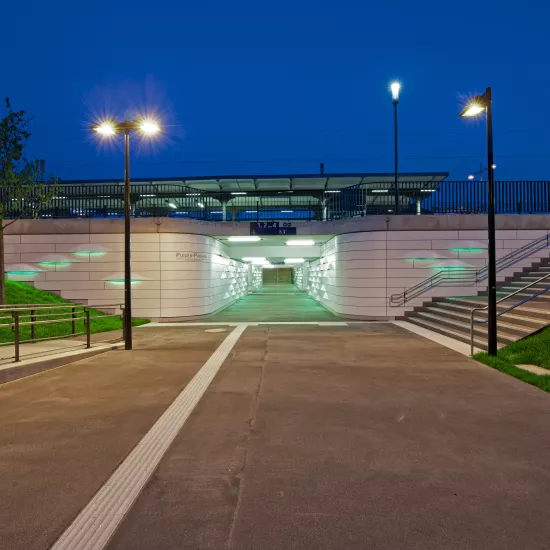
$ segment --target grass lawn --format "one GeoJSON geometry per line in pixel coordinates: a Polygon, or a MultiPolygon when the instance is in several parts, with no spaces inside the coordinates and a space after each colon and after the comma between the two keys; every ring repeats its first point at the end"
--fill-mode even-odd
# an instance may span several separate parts
{"type": "Polygon", "coordinates": [[[491,357],[486,353],[479,353],[474,356],[475,359],[496,369],[506,373],[532,385],[536,386],[545,391],[550,392],[550,326],[542,331],[521,341],[515,342],[499,350],[496,357],[491,357]],[[522,370],[514,365],[525,364],[535,365],[549,370],[547,375],[538,375],[522,370]]]}
{"type": "MultiPolygon", "coordinates": [[[[31,304],[58,305],[70,304],[70,302],[54,294],[40,290],[26,284],[12,281],[6,281],[6,304],[31,304]]],[[[111,317],[106,317],[105,314],[89,307],[91,319],[91,332],[95,333],[122,329],[122,322],[119,316],[111,317]]],[[[63,322],[39,325],[35,325],[35,338],[41,338],[70,335],[72,331],[72,322],[63,322]]],[[[12,342],[14,338],[11,328],[0,328],[0,342],[12,342]]],[[[55,310],[48,309],[37,311],[36,314],[63,314],[62,318],[70,315],[72,310],[68,309],[55,310]]],[[[21,326],[21,340],[30,340],[30,326],[21,326]]],[[[140,319],[134,318],[132,322],[133,326],[138,326],[148,323],[148,319],[140,319]]],[[[76,333],[84,332],[84,321],[80,320],[76,322],[76,333]]],[[[76,306],[76,317],[83,317],[83,306],[76,306]]],[[[22,313],[20,318],[21,322],[30,321],[30,314],[22,313]]],[[[56,319],[55,315],[35,319],[42,320],[56,319]]],[[[8,323],[8,319],[1,319],[0,324],[8,323]]]]}

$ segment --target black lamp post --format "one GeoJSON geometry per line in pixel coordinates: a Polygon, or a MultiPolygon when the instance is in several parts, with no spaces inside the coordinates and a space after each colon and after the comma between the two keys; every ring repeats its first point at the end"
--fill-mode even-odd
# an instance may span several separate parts
{"type": "Polygon", "coordinates": [[[400,83],[395,82],[390,85],[392,96],[392,101],[394,108],[394,178],[395,200],[395,214],[399,214],[399,198],[398,175],[398,129],[397,108],[399,101],[400,83]]]}
{"type": "Polygon", "coordinates": [[[488,201],[488,294],[488,353],[493,356],[497,354],[497,336],[496,281],[495,210],[494,183],[494,170],[496,166],[494,165],[493,142],[492,119],[492,88],[488,87],[483,95],[474,97],[458,116],[463,117],[474,117],[486,111],[487,141],[488,201]]]}
{"type": "Polygon", "coordinates": [[[131,233],[130,229],[131,211],[130,182],[130,132],[135,131],[145,135],[152,135],[160,132],[160,126],[155,121],[144,119],[119,122],[108,120],[90,127],[102,137],[107,138],[123,133],[124,137],[124,251],[124,316],[123,321],[125,345],[126,350],[132,350],[132,307],[131,284],[131,233]]]}

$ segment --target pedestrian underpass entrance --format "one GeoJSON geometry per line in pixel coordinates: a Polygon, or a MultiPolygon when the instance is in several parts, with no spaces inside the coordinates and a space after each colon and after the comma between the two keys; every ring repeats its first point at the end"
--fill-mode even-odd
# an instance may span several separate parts
{"type": "Polygon", "coordinates": [[[264,269],[262,275],[262,279],[263,285],[290,285],[294,283],[293,268],[280,268],[264,269]]]}

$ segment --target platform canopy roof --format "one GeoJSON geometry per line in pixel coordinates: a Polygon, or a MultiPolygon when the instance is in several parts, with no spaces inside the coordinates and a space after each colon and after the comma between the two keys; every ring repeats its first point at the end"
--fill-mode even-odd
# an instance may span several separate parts
{"type": "MultiPolygon", "coordinates": [[[[243,192],[251,193],[255,192],[308,191],[323,191],[338,190],[360,184],[394,183],[394,173],[344,173],[338,174],[272,175],[221,176],[201,177],[141,178],[132,179],[133,184],[171,184],[175,186],[188,186],[206,192],[226,192],[230,193],[243,192]]],[[[399,182],[415,182],[434,185],[448,177],[449,172],[404,172],[399,174],[399,182]]],[[[123,184],[121,180],[114,180],[81,180],[63,181],[62,184],[84,185],[123,184]]]]}

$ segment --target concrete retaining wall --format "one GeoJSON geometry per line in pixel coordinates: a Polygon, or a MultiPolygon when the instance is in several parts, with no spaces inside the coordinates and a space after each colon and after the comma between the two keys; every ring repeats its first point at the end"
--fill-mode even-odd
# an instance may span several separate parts
{"type": "MultiPolygon", "coordinates": [[[[436,231],[380,231],[351,233],[335,237],[322,246],[322,258],[309,264],[308,291],[315,299],[337,314],[371,318],[390,318],[398,316],[435,296],[470,296],[487,287],[485,281],[477,285],[463,286],[439,286],[408,302],[405,307],[389,307],[390,295],[402,292],[445,268],[479,268],[487,265],[487,231],[440,230],[436,231]]],[[[501,257],[549,232],[545,230],[520,230],[497,230],[497,257],[501,257]]],[[[549,256],[550,249],[546,248],[498,273],[499,281],[540,258],[549,256]]]]}
{"type": "MultiPolygon", "coordinates": [[[[132,269],[133,315],[147,317],[192,317],[206,315],[225,307],[247,293],[249,282],[249,266],[229,258],[226,245],[208,236],[167,233],[133,233],[132,238],[132,269]]],[[[54,292],[71,301],[85,300],[91,305],[122,303],[124,299],[123,284],[124,272],[123,233],[75,234],[54,234],[6,235],[6,269],[9,279],[33,283],[38,288],[54,292]]]]}

